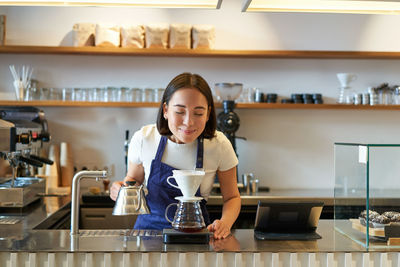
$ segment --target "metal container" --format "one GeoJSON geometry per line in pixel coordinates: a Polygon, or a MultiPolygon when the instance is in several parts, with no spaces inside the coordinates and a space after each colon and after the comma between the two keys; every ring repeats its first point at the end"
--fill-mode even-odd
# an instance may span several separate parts
{"type": "Polygon", "coordinates": [[[259,181],[258,179],[254,179],[250,181],[251,187],[252,194],[253,193],[257,193],[259,190],[259,181]]]}
{"type": "Polygon", "coordinates": [[[251,183],[250,181],[254,179],[254,174],[252,173],[246,173],[242,175],[242,180],[243,184],[246,189],[246,193],[249,194],[250,194],[251,187],[251,183]]]}
{"type": "Polygon", "coordinates": [[[146,202],[144,190],[143,185],[137,186],[131,183],[132,182],[127,182],[128,186],[123,185],[120,190],[118,194],[117,199],[113,211],[112,215],[130,215],[145,214],[149,214],[150,212],[146,202]]]}
{"type": "Polygon", "coordinates": [[[41,178],[29,177],[17,177],[14,182],[14,186],[12,186],[12,179],[0,178],[0,207],[24,207],[27,205],[40,198],[40,194],[45,194],[45,180],[41,178]]]}

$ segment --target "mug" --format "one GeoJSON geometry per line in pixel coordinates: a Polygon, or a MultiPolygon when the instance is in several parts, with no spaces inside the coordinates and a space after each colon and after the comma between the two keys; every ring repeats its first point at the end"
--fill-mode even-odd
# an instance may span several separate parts
{"type": "Polygon", "coordinates": [[[202,181],[205,174],[205,172],[203,171],[189,170],[173,170],[173,175],[168,177],[167,179],[167,183],[173,187],[181,190],[182,193],[184,197],[189,198],[194,197],[196,192],[198,189],[202,181]],[[172,184],[169,180],[173,178],[174,178],[177,184],[177,185],[172,184]]]}

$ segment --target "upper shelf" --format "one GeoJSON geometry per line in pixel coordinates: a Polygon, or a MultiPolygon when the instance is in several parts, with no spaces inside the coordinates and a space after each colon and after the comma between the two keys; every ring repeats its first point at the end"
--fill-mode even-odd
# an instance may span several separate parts
{"type": "MultiPolygon", "coordinates": [[[[400,110],[400,105],[378,105],[374,106],[366,105],[356,105],[334,104],[292,104],[270,103],[236,103],[236,109],[310,109],[314,110],[323,109],[330,109],[341,110],[345,109],[358,110],[400,110]]],[[[153,108],[161,106],[158,102],[153,102],[149,103],[143,102],[86,102],[66,101],[68,102],[60,101],[0,101],[0,106],[26,106],[49,107],[128,107],[141,108],[146,107],[153,108]]],[[[216,103],[216,108],[222,108],[222,103],[216,103]]]]}
{"type": "Polygon", "coordinates": [[[149,56],[172,57],[220,57],[243,58],[295,58],[348,59],[400,59],[400,52],[384,52],[362,51],[322,51],[300,50],[212,50],[172,49],[142,49],[114,47],[68,47],[46,46],[16,46],[0,46],[0,53],[23,54],[53,54],[62,55],[66,54],[81,55],[110,55],[133,56],[149,56]]]}

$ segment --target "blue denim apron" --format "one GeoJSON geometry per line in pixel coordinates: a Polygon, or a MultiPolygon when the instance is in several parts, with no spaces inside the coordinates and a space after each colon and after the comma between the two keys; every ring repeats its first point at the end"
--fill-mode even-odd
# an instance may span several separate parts
{"type": "MultiPolygon", "coordinates": [[[[162,162],[161,161],[164,150],[168,140],[166,136],[162,136],[158,147],[156,155],[151,164],[150,173],[147,184],[148,193],[146,197],[147,204],[151,213],[143,215],[138,215],[134,228],[135,229],[152,229],[161,230],[167,228],[172,228],[170,223],[165,219],[165,211],[167,206],[171,203],[178,203],[175,197],[183,195],[180,190],[171,186],[167,182],[167,178],[172,175],[172,170],[176,169],[162,162]]],[[[204,143],[203,138],[198,138],[196,168],[203,168],[203,163],[204,143]]],[[[203,199],[200,203],[206,227],[210,223],[209,216],[205,206],[207,202],[203,199]]],[[[173,219],[175,214],[176,209],[170,208],[168,211],[168,218],[173,219]]],[[[196,196],[200,196],[200,189],[196,192],[196,196]]]]}

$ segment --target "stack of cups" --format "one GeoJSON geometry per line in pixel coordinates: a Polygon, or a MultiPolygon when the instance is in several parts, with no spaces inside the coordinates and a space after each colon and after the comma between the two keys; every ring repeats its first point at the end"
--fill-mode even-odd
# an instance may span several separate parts
{"type": "Polygon", "coordinates": [[[70,187],[72,183],[72,179],[74,174],[73,163],[73,159],[72,152],[70,144],[66,143],[67,142],[62,142],[60,145],[60,161],[61,181],[61,186],[66,187],[70,187]]]}
{"type": "Polygon", "coordinates": [[[46,182],[46,193],[52,193],[54,190],[54,188],[57,188],[59,184],[60,171],[59,170],[60,150],[58,145],[51,145],[49,149],[48,158],[54,162],[52,165],[50,165],[46,166],[45,170],[46,182]]]}

